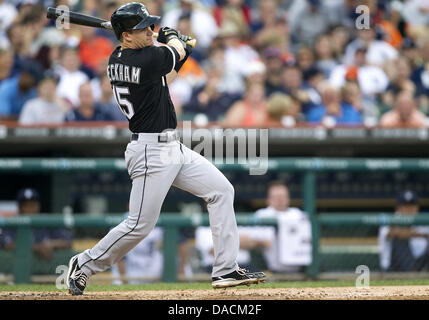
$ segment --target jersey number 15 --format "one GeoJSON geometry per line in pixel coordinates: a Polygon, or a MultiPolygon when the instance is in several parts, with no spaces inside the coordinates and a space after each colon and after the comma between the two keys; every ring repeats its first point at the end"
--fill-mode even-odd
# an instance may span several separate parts
{"type": "Polygon", "coordinates": [[[128,87],[120,87],[113,85],[113,91],[114,97],[120,109],[127,118],[130,119],[132,118],[135,112],[132,103],[124,97],[130,94],[129,89],[128,87]]]}

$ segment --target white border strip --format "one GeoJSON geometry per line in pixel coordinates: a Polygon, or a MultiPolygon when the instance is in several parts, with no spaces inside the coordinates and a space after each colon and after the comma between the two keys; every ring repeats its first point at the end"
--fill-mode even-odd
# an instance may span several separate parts
{"type": "Polygon", "coordinates": [[[175,55],[171,47],[167,45],[164,47],[167,47],[169,49],[173,56],[173,64],[172,68],[170,72],[172,72],[174,69],[176,61],[175,55]]]}

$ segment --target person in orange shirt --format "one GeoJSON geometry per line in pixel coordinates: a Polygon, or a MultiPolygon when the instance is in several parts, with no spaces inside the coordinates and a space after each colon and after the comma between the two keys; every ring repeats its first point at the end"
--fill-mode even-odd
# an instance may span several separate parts
{"type": "Polygon", "coordinates": [[[224,127],[251,127],[260,126],[264,124],[268,118],[267,106],[266,102],[264,85],[262,83],[254,81],[247,84],[247,90],[243,99],[238,101],[231,106],[227,113],[223,123],[224,127]]]}
{"type": "Polygon", "coordinates": [[[380,121],[380,126],[386,128],[402,127],[417,128],[424,128],[426,124],[426,116],[416,108],[416,104],[413,96],[411,92],[403,90],[397,94],[395,103],[394,105],[394,109],[388,112],[383,115],[380,121]]]}
{"type": "Polygon", "coordinates": [[[114,48],[111,42],[107,38],[100,36],[96,36],[96,28],[81,26],[81,40],[79,44],[79,55],[82,63],[90,68],[94,71],[96,71],[100,63],[109,57],[114,48]]]}

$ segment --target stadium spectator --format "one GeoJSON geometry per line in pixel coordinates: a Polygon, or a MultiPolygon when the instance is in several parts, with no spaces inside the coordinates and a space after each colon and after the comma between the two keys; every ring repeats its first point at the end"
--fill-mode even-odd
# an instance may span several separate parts
{"type": "MultiPolygon", "coordinates": [[[[304,2],[297,11],[292,19],[290,19],[292,40],[296,43],[307,45],[313,44],[317,37],[322,34],[327,32],[333,23],[332,18],[332,13],[323,1],[319,0],[308,0],[302,1],[294,1],[296,2],[304,2]]],[[[289,17],[293,17],[292,12],[289,12],[289,17]]]]}
{"type": "Polygon", "coordinates": [[[273,93],[269,98],[267,104],[267,110],[269,118],[268,123],[271,126],[279,126],[292,127],[299,121],[300,109],[300,105],[289,96],[285,94],[281,93],[273,93]]]}
{"type": "MultiPolygon", "coordinates": [[[[141,284],[156,281],[160,281],[163,273],[164,259],[164,254],[162,249],[164,237],[164,230],[160,227],[155,227],[153,231],[111,268],[114,284],[141,284]]],[[[193,232],[190,228],[182,228],[179,233],[177,265],[178,276],[191,277],[193,273],[190,262],[189,251],[190,248],[189,243],[194,237],[193,232]]],[[[124,218],[130,213],[127,212],[124,218]]]]}
{"type": "Polygon", "coordinates": [[[329,78],[332,71],[338,64],[334,56],[334,50],[333,37],[326,34],[323,34],[317,38],[315,43],[316,67],[323,72],[325,78],[329,78]]]}
{"type": "Polygon", "coordinates": [[[389,79],[384,71],[379,66],[369,65],[366,59],[366,48],[363,47],[356,50],[355,55],[354,62],[349,65],[345,64],[336,66],[332,72],[329,80],[334,86],[338,88],[342,87],[347,80],[352,81],[357,80],[364,96],[376,97],[374,96],[385,91],[389,83],[389,79]]]}
{"type": "MultiPolygon", "coordinates": [[[[119,6],[119,1],[113,0],[108,0],[106,1],[102,1],[101,4],[100,14],[99,16],[103,19],[109,21],[113,13],[119,6]]],[[[109,30],[101,28],[96,28],[96,36],[99,37],[97,36],[103,37],[107,39],[111,42],[111,44],[115,45],[119,42],[118,41],[114,33],[109,30]]],[[[148,10],[150,12],[154,15],[158,15],[159,11],[154,10],[151,6],[148,10]]],[[[146,3],[145,4],[148,8],[149,3],[144,2],[146,3]]]]}
{"type": "Polygon", "coordinates": [[[253,47],[259,52],[263,51],[266,47],[273,47],[278,49],[284,54],[290,54],[290,29],[285,17],[279,17],[274,20],[274,23],[265,26],[250,39],[253,47]]]}
{"type": "Polygon", "coordinates": [[[398,127],[421,128],[425,128],[427,119],[425,115],[416,108],[416,103],[412,93],[408,91],[400,91],[396,96],[393,110],[390,111],[384,114],[380,120],[380,126],[386,128],[398,127]]]}
{"type": "Polygon", "coordinates": [[[386,89],[382,94],[380,108],[382,113],[384,113],[391,110],[396,96],[400,91],[408,91],[414,95],[416,90],[414,83],[410,80],[411,72],[411,68],[409,60],[402,56],[397,59],[390,61],[386,63],[385,69],[390,81],[389,85],[386,89]]]}
{"type": "Polygon", "coordinates": [[[322,82],[319,89],[322,99],[322,103],[311,108],[306,115],[306,120],[309,122],[315,122],[319,123],[321,122],[327,125],[331,125],[340,124],[344,125],[351,124],[361,124],[363,121],[361,113],[353,106],[348,103],[342,101],[341,93],[339,89],[334,87],[326,82],[322,82]]]}
{"type": "Polygon", "coordinates": [[[301,46],[303,47],[299,48],[296,54],[296,63],[298,68],[304,73],[315,65],[315,58],[313,50],[309,47],[305,46],[301,46]]]}
{"type": "Polygon", "coordinates": [[[232,105],[226,114],[223,125],[227,127],[257,127],[265,124],[268,119],[264,85],[259,82],[251,82],[247,84],[247,89],[243,99],[236,102],[232,105]]]}
{"type": "Polygon", "coordinates": [[[411,27],[418,27],[427,26],[429,23],[429,2],[426,0],[409,0],[404,2],[395,1],[396,6],[397,6],[405,20],[411,27]]]}
{"type": "Polygon", "coordinates": [[[8,41],[6,36],[5,33],[8,28],[13,22],[17,16],[18,12],[14,5],[8,2],[10,1],[0,0],[0,48],[5,48],[9,45],[9,41],[8,41]]]}
{"type": "Polygon", "coordinates": [[[206,83],[193,89],[190,101],[186,106],[184,110],[187,113],[197,114],[202,113],[207,117],[209,121],[217,121],[222,117],[223,117],[232,104],[240,98],[240,95],[235,94],[223,93],[220,86],[223,72],[219,67],[212,65],[207,69],[207,79],[206,83]]]}
{"type": "MultiPolygon", "coordinates": [[[[107,70],[109,58],[104,58],[106,59],[101,60],[96,70],[93,71],[95,71],[93,76],[90,81],[93,89],[93,93],[95,101],[98,102],[101,98],[102,96],[101,79],[107,75],[106,70],[107,70]]],[[[112,95],[114,94],[110,85],[110,90],[112,95]]]]}
{"type": "Polygon", "coordinates": [[[53,68],[58,59],[58,52],[60,47],[66,43],[67,39],[65,34],[60,30],[54,27],[50,27],[44,29],[41,33],[38,39],[38,46],[37,44],[38,51],[34,54],[33,59],[39,63],[45,70],[53,68]]]}
{"type": "Polygon", "coordinates": [[[331,45],[333,49],[333,53],[334,57],[337,62],[343,62],[342,60],[347,46],[351,39],[350,33],[349,29],[348,29],[344,26],[338,25],[340,26],[335,26],[331,31],[331,32],[326,34],[330,36],[331,41],[331,45]]]}
{"type": "MultiPolygon", "coordinates": [[[[38,228],[33,230],[32,238],[33,243],[32,248],[34,252],[46,260],[51,260],[55,251],[61,249],[71,249],[72,245],[72,236],[71,232],[65,229],[43,228],[38,228]]],[[[39,193],[34,189],[30,188],[26,188],[19,191],[17,197],[18,207],[20,216],[33,216],[40,213],[40,206],[41,208],[39,193]]],[[[3,229],[0,235],[0,248],[7,250],[15,250],[15,230],[7,229],[3,229]]]]}
{"type": "Polygon", "coordinates": [[[3,81],[0,86],[0,118],[12,120],[17,120],[22,109],[25,103],[31,99],[35,98],[37,94],[36,86],[40,78],[39,71],[32,66],[26,66],[21,72],[20,74],[3,81]]]}
{"type": "Polygon", "coordinates": [[[290,196],[288,187],[281,181],[271,181],[268,186],[266,202],[268,206],[255,212],[255,217],[260,218],[278,218],[278,224],[277,231],[275,227],[250,227],[246,229],[247,233],[240,236],[240,246],[247,249],[262,249],[263,254],[268,268],[271,272],[278,273],[285,273],[302,272],[306,266],[311,263],[311,225],[308,217],[306,213],[297,208],[290,207],[290,196]]]}
{"type": "Polygon", "coordinates": [[[100,82],[101,96],[97,103],[99,105],[100,109],[110,115],[111,120],[116,121],[126,121],[127,119],[116,102],[113,94],[109,78],[108,78],[106,73],[101,76],[100,82]]]}
{"type": "Polygon", "coordinates": [[[411,76],[411,80],[412,80],[416,87],[416,96],[429,96],[429,80],[428,82],[429,74],[429,40],[426,40],[423,44],[419,51],[419,57],[421,60],[420,65],[413,72],[411,76]]]}
{"type": "Polygon", "coordinates": [[[207,70],[215,66],[222,71],[222,75],[221,80],[218,87],[219,91],[224,93],[229,91],[229,86],[231,81],[232,71],[226,68],[225,53],[225,49],[221,42],[217,42],[215,41],[210,49],[210,53],[207,58],[202,62],[201,66],[207,75],[207,70]]]}
{"type": "Polygon", "coordinates": [[[377,66],[382,67],[384,63],[390,60],[396,59],[398,56],[398,51],[388,43],[382,40],[377,40],[375,27],[373,24],[370,29],[366,29],[358,30],[357,35],[357,39],[353,41],[347,46],[344,58],[344,63],[349,65],[355,63],[355,55],[357,50],[364,48],[366,49],[366,59],[368,64],[377,66]]]}
{"type": "Polygon", "coordinates": [[[265,86],[266,74],[266,69],[265,65],[261,60],[257,59],[258,60],[254,60],[249,63],[248,68],[244,74],[245,79],[244,77],[245,82],[258,82],[265,86]]]}
{"type": "Polygon", "coordinates": [[[351,106],[361,114],[364,124],[370,126],[374,126],[377,122],[379,111],[373,99],[368,98],[363,96],[361,90],[357,81],[347,81],[341,89],[342,102],[347,104],[351,106]]]}
{"type": "Polygon", "coordinates": [[[113,265],[111,269],[113,278],[113,284],[141,284],[161,280],[163,269],[163,255],[162,250],[163,230],[159,227],[155,227],[153,231],[135,247],[122,259],[117,264],[113,265]]]}
{"type": "Polygon", "coordinates": [[[58,95],[64,99],[70,106],[75,107],[79,105],[79,89],[82,84],[86,83],[89,79],[87,75],[83,72],[79,70],[81,64],[77,48],[68,46],[61,46],[60,53],[60,65],[57,65],[54,71],[59,75],[60,79],[57,89],[58,95]]]}
{"type": "Polygon", "coordinates": [[[11,77],[12,76],[13,58],[13,53],[11,49],[1,49],[0,47],[0,85],[5,80],[11,77]]]}
{"type": "Polygon", "coordinates": [[[109,57],[114,48],[110,40],[104,37],[96,35],[96,28],[90,27],[80,26],[81,34],[81,40],[78,47],[80,60],[83,64],[95,71],[101,63],[109,57]]]}
{"type": "Polygon", "coordinates": [[[283,73],[283,68],[284,60],[282,54],[280,50],[274,47],[269,47],[264,49],[262,53],[262,60],[266,67],[266,78],[265,82],[266,96],[270,96],[273,92],[284,92],[282,73],[283,73]]]}
{"type": "Polygon", "coordinates": [[[37,97],[26,102],[19,116],[19,124],[24,125],[49,124],[59,124],[63,123],[67,107],[63,100],[58,97],[56,93],[56,89],[59,79],[54,73],[46,71],[43,78],[38,85],[38,93],[37,97]]]}
{"type": "Polygon", "coordinates": [[[224,0],[223,5],[219,5],[214,8],[213,9],[212,13],[217,24],[220,29],[224,23],[230,23],[235,25],[241,37],[245,38],[249,35],[250,29],[251,18],[250,9],[246,4],[244,0],[224,0]]]}
{"type": "MultiPolygon", "coordinates": [[[[187,60],[181,68],[175,81],[169,84],[169,91],[178,117],[183,113],[183,107],[189,103],[191,98],[193,88],[197,87],[203,84],[206,79],[206,76],[198,61],[198,60],[202,58],[203,53],[197,50],[193,50],[192,55],[187,58],[187,60]]],[[[179,17],[178,30],[183,34],[189,35],[193,36],[190,27],[190,14],[186,14],[179,17]]]]}
{"type": "Polygon", "coordinates": [[[13,66],[12,73],[16,74],[20,72],[23,66],[27,64],[30,59],[29,51],[30,51],[31,42],[33,38],[33,32],[31,26],[25,25],[21,22],[15,22],[8,28],[6,33],[12,50],[14,54],[14,61],[13,66]]]}
{"type": "MultiPolygon", "coordinates": [[[[194,94],[203,88],[206,80],[205,67],[216,62],[223,71],[216,91],[227,100],[246,93],[246,83],[255,60],[261,57],[266,68],[265,79],[265,94],[267,98],[275,92],[284,92],[300,103],[299,109],[305,114],[316,105],[320,105],[320,94],[317,89],[321,76],[317,69],[337,88],[349,89],[353,97],[344,99],[360,110],[365,121],[369,119],[371,123],[392,108],[394,96],[400,90],[413,90],[410,80],[414,83],[417,109],[429,115],[429,41],[425,38],[426,1],[411,0],[407,1],[351,1],[291,0],[286,1],[268,0],[257,1],[231,0],[220,1],[210,0],[185,0],[169,1],[147,0],[148,9],[154,14],[162,16],[162,25],[167,25],[197,39],[197,47],[182,69],[177,79],[169,88],[180,118],[182,111],[195,108],[194,94]],[[356,7],[362,4],[369,6],[371,17],[371,29],[356,30],[356,7]],[[357,103],[358,89],[349,83],[357,81],[361,90],[360,108],[357,103]],[[297,70],[287,68],[294,62],[297,70]],[[249,30],[253,31],[251,37],[245,37],[249,30]]],[[[107,93],[102,97],[101,80],[106,59],[117,41],[112,32],[106,30],[82,27],[81,37],[76,28],[57,29],[54,22],[46,20],[45,11],[46,2],[34,1],[17,2],[0,0],[0,53],[0,84],[15,77],[30,65],[40,72],[52,68],[60,77],[57,94],[73,107],[79,106],[79,86],[90,79],[94,86],[93,94],[96,102],[103,98],[103,104],[110,104],[107,93]],[[13,64],[10,68],[10,53],[13,53],[13,64]]],[[[94,0],[76,4],[72,9],[109,19],[111,14],[123,1],[112,0],[102,1],[94,0]]],[[[215,115],[208,115],[209,119],[220,119],[226,107],[222,104],[215,115]]],[[[0,108],[3,118],[16,119],[17,115],[8,116],[5,110],[10,108],[2,104],[0,108]]],[[[263,77],[262,73],[255,72],[252,77],[252,81],[263,77]]],[[[69,3],[61,0],[54,5],[69,3]]]]}
{"type": "Polygon", "coordinates": [[[258,33],[264,29],[271,29],[275,24],[276,20],[286,13],[279,8],[277,0],[262,0],[258,1],[254,19],[251,20],[250,24],[250,28],[253,34],[257,36],[258,33]]]}
{"type": "MultiPolygon", "coordinates": [[[[420,271],[425,267],[429,266],[429,249],[428,245],[429,237],[429,228],[426,226],[382,226],[379,230],[378,238],[380,253],[380,265],[382,270],[395,272],[402,271],[420,271]]],[[[413,191],[409,190],[404,190],[398,194],[395,211],[395,215],[399,215],[407,217],[418,215],[420,210],[417,194],[413,191]]]]}
{"type": "MultiPolygon", "coordinates": [[[[314,107],[314,104],[320,102],[320,97],[316,89],[309,86],[309,84],[304,83],[303,74],[302,70],[297,65],[292,63],[293,64],[286,64],[283,69],[282,77],[284,88],[283,92],[288,94],[302,106],[302,110],[305,114],[309,110],[314,107]]],[[[307,71],[307,77],[308,75],[308,69],[307,71]]]]}
{"type": "Polygon", "coordinates": [[[210,45],[212,41],[217,35],[218,31],[218,27],[213,16],[203,8],[199,7],[198,1],[194,0],[179,0],[179,6],[168,11],[163,15],[161,25],[173,28],[177,27],[179,18],[183,13],[190,12],[191,16],[191,25],[192,31],[196,36],[198,49],[206,50],[210,45]]]}
{"type": "Polygon", "coordinates": [[[56,37],[61,36],[60,34],[61,32],[54,27],[47,27],[46,25],[48,21],[46,17],[46,9],[42,5],[38,4],[32,4],[28,12],[23,16],[21,21],[26,28],[25,32],[30,32],[31,40],[28,53],[30,58],[34,58],[38,53],[42,47],[44,45],[55,39],[49,39],[52,37],[56,37]]]}
{"type": "Polygon", "coordinates": [[[229,93],[244,93],[245,89],[245,83],[244,79],[248,66],[251,61],[259,59],[259,54],[248,44],[242,42],[242,38],[240,36],[240,32],[236,25],[229,22],[225,21],[219,31],[219,37],[222,39],[222,43],[225,49],[224,53],[225,65],[226,70],[228,70],[228,84],[227,88],[229,93]]]}
{"type": "Polygon", "coordinates": [[[301,89],[302,93],[297,97],[301,97],[300,100],[296,100],[301,104],[301,113],[305,114],[309,110],[316,105],[321,103],[321,96],[318,90],[319,84],[326,80],[325,79],[322,72],[316,67],[312,67],[306,71],[303,75],[303,83],[302,85],[303,89],[301,89]]]}
{"type": "Polygon", "coordinates": [[[112,121],[114,120],[107,110],[102,109],[102,106],[97,103],[95,103],[93,95],[92,88],[90,82],[86,82],[79,87],[79,105],[66,115],[66,121],[70,122],[75,121],[112,121]]]}
{"type": "Polygon", "coordinates": [[[421,62],[420,59],[421,59],[419,49],[416,44],[414,40],[409,38],[404,38],[402,42],[402,50],[400,51],[401,55],[402,56],[406,57],[409,61],[412,72],[414,72],[419,67],[421,62]]]}

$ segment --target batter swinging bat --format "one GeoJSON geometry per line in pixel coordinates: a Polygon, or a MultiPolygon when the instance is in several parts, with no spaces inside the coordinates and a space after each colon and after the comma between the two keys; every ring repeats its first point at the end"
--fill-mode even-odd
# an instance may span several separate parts
{"type": "MultiPolygon", "coordinates": [[[[113,30],[110,21],[109,21],[92,16],[87,15],[71,11],[67,11],[56,8],[49,7],[47,10],[47,18],[55,20],[60,17],[63,18],[67,18],[70,23],[80,25],[92,27],[113,30]]],[[[186,42],[189,45],[194,48],[196,45],[196,39],[192,39],[186,42]]],[[[157,37],[159,33],[153,33],[153,37],[157,37]]]]}

